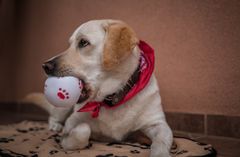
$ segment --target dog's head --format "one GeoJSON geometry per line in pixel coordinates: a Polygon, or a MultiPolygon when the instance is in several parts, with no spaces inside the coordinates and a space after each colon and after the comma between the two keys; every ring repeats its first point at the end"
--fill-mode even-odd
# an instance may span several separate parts
{"type": "Polygon", "coordinates": [[[76,29],[70,38],[70,46],[67,50],[60,54],[50,59],[43,64],[43,68],[46,74],[52,76],[74,76],[80,79],[84,82],[88,97],[96,95],[102,84],[111,76],[116,75],[116,79],[118,74],[123,75],[127,75],[128,72],[132,68],[127,66],[131,66],[130,60],[131,56],[135,56],[137,61],[137,54],[134,54],[134,50],[137,46],[138,40],[134,32],[128,25],[123,22],[115,20],[96,20],[94,21],[90,21],[81,25],[81,26],[76,29]],[[119,74],[122,72],[124,74],[119,74]]]}

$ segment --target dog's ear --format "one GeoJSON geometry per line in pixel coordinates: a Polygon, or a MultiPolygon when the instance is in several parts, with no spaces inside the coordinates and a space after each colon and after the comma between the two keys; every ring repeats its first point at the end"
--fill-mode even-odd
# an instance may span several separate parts
{"type": "Polygon", "coordinates": [[[104,28],[106,32],[106,38],[104,46],[103,57],[103,68],[106,70],[110,70],[114,68],[118,65],[129,56],[132,52],[134,48],[138,43],[138,39],[135,34],[135,33],[129,26],[124,23],[120,22],[115,22],[117,23],[111,23],[104,27],[104,28]]]}

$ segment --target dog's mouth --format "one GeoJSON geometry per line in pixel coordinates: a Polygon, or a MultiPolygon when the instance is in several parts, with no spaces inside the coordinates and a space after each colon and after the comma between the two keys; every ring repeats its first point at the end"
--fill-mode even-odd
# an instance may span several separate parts
{"type": "Polygon", "coordinates": [[[81,103],[87,100],[90,96],[91,91],[90,88],[90,87],[88,83],[86,83],[83,79],[77,78],[82,81],[82,89],[81,94],[77,103],[81,103]]]}
{"type": "Polygon", "coordinates": [[[81,103],[85,101],[90,97],[91,91],[90,85],[91,84],[87,83],[86,79],[83,78],[85,77],[81,77],[71,72],[66,72],[58,71],[51,75],[47,75],[49,76],[62,77],[68,76],[72,76],[77,78],[81,81],[82,85],[81,84],[82,88],[81,94],[77,103],[81,103]]]}

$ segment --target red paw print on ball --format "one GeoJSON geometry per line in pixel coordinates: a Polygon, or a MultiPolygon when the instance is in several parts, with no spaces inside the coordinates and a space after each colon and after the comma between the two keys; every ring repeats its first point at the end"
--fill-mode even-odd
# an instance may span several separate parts
{"type": "Polygon", "coordinates": [[[65,100],[65,99],[69,99],[69,94],[65,89],[59,88],[57,95],[60,99],[65,100]]]}

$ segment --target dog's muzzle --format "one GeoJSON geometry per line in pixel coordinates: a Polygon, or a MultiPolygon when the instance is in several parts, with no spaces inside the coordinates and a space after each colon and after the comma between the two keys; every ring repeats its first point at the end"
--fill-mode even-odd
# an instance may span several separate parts
{"type": "MultiPolygon", "coordinates": [[[[60,77],[69,76],[75,76],[73,75],[69,75],[65,73],[66,74],[61,73],[61,71],[59,71],[59,68],[57,64],[58,61],[55,57],[54,59],[49,60],[42,64],[42,67],[47,75],[52,76],[60,77]]],[[[86,83],[83,79],[79,78],[81,81],[82,79],[83,87],[81,94],[79,98],[78,103],[80,103],[87,100],[89,98],[90,92],[90,87],[89,89],[86,85],[86,83]]]]}

